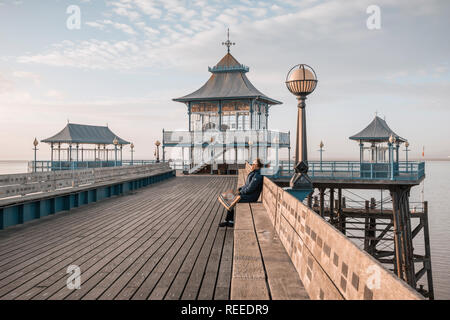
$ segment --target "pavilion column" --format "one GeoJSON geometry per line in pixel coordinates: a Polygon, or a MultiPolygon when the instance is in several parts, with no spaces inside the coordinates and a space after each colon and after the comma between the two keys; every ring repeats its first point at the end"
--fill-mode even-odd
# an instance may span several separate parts
{"type": "Polygon", "coordinates": [[[69,160],[70,168],[72,168],[72,146],[70,143],[68,152],[69,160]]]}
{"type": "Polygon", "coordinates": [[[222,101],[219,101],[218,111],[219,119],[219,131],[222,131],[222,101]]]}
{"type": "Polygon", "coordinates": [[[102,166],[101,155],[100,154],[101,150],[101,146],[99,143],[98,148],[98,157],[100,164],[100,168],[102,166]]]}
{"type": "Polygon", "coordinates": [[[364,156],[363,152],[364,148],[363,150],[364,145],[362,141],[361,140],[359,145],[360,147],[360,162],[361,164],[364,160],[364,156]]]}
{"type": "Polygon", "coordinates": [[[259,129],[257,130],[261,129],[261,104],[258,104],[258,115],[257,120],[256,129],[259,129]]]}
{"type": "Polygon", "coordinates": [[[81,150],[81,161],[84,162],[84,149],[82,145],[81,150]]]}
{"type": "Polygon", "coordinates": [[[122,158],[123,160],[122,156],[123,146],[121,143],[120,148],[120,164],[122,167],[122,158]]]}
{"type": "Polygon", "coordinates": [[[182,170],[184,173],[184,147],[181,147],[182,159],[182,170]]]}
{"type": "Polygon", "coordinates": [[[254,108],[253,110],[254,106],[254,100],[251,100],[250,107],[250,129],[253,129],[253,116],[254,108]]]}
{"type": "Polygon", "coordinates": [[[400,145],[398,142],[396,145],[396,161],[398,164],[399,160],[399,149],[400,145]]]}
{"type": "Polygon", "coordinates": [[[76,160],[77,164],[76,165],[78,169],[79,154],[79,145],[77,142],[76,147],[76,160]]]}
{"type": "Polygon", "coordinates": [[[268,110],[269,108],[267,104],[265,107],[265,123],[266,121],[265,129],[268,130],[268,110]]]}
{"type": "Polygon", "coordinates": [[[189,120],[188,126],[190,132],[191,130],[191,102],[188,102],[188,122],[189,120]]]}
{"type": "Polygon", "coordinates": [[[53,164],[53,157],[54,147],[53,143],[51,143],[51,167],[53,164]]]}

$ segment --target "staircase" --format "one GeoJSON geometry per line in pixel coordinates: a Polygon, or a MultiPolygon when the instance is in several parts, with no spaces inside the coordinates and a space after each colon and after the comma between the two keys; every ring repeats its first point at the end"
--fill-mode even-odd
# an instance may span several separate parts
{"type": "MultiPolygon", "coordinates": [[[[195,174],[199,172],[206,167],[206,166],[211,164],[211,160],[209,159],[206,161],[201,162],[203,163],[198,164],[189,170],[189,174],[195,174]]],[[[221,152],[219,152],[214,155],[214,159],[216,159],[222,156],[223,155],[223,151],[221,152]]]]}
{"type": "Polygon", "coordinates": [[[201,163],[197,165],[190,169],[189,170],[189,174],[195,174],[197,173],[206,167],[209,163],[205,162],[204,162],[202,163],[201,163]]]}

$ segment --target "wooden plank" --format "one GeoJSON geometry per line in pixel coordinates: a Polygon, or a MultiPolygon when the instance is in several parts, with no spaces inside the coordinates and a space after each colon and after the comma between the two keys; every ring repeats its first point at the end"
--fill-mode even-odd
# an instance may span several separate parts
{"type": "Polygon", "coordinates": [[[211,250],[205,270],[204,276],[199,290],[197,299],[202,300],[212,300],[214,296],[216,282],[218,274],[219,266],[220,261],[225,237],[225,228],[216,228],[217,232],[211,250]]]}
{"type": "MultiPolygon", "coordinates": [[[[213,223],[209,229],[202,232],[203,236],[201,240],[195,244],[193,249],[183,263],[171,286],[166,295],[165,298],[170,300],[174,299],[178,299],[182,296],[184,289],[191,274],[193,268],[196,264],[197,260],[209,234],[217,231],[217,225],[213,223]]],[[[234,179],[228,179],[227,184],[223,189],[234,187],[235,183],[234,179]]],[[[223,216],[224,210],[221,206],[215,210],[212,210],[212,213],[216,213],[219,208],[219,216],[223,216]]],[[[231,264],[229,268],[231,272],[231,264]]],[[[228,283],[228,289],[230,284],[228,283]]]]}
{"type": "Polygon", "coordinates": [[[223,293],[230,290],[232,230],[218,229],[217,224],[225,212],[216,201],[217,194],[224,189],[235,185],[235,178],[213,177],[181,178],[182,187],[176,182],[168,181],[163,189],[139,190],[135,195],[120,198],[71,211],[71,215],[54,216],[27,229],[24,225],[0,238],[0,248],[8,247],[6,243],[14,247],[8,252],[0,251],[0,256],[7,259],[4,272],[0,272],[0,278],[4,285],[0,287],[0,298],[39,299],[68,299],[123,298],[135,294],[139,287],[146,279],[150,289],[147,294],[153,293],[152,297],[164,297],[175,283],[184,286],[197,297],[199,291],[208,292],[208,297],[217,292],[216,296],[224,296],[215,287],[217,281],[223,293]],[[82,290],[69,291],[65,286],[67,275],[64,269],[71,263],[80,264],[82,271],[82,290]],[[181,282],[175,282],[187,262],[192,261],[188,276],[181,282]],[[195,215],[183,215],[186,209],[196,215],[187,228],[182,221],[195,215]],[[154,260],[158,262],[147,273],[141,268],[154,260]],[[207,202],[197,202],[200,197],[207,198],[207,202]],[[150,213],[148,207],[152,205],[156,212],[150,213]],[[168,200],[171,205],[156,204],[168,200]],[[50,229],[56,231],[49,236],[50,229]]]}
{"type": "MultiPolygon", "coordinates": [[[[189,300],[196,299],[204,276],[204,271],[206,267],[211,250],[216,234],[216,232],[209,232],[207,238],[202,247],[199,255],[195,263],[189,276],[189,278],[183,291],[181,297],[182,300],[189,300]]],[[[213,224],[213,230],[218,231],[218,224],[224,216],[224,210],[219,210],[215,216],[213,224]]]]}
{"type": "MultiPolygon", "coordinates": [[[[116,298],[119,299],[128,299],[132,296],[139,286],[144,280],[149,271],[145,272],[142,272],[142,268],[140,272],[136,271],[136,275],[127,283],[125,282],[126,286],[120,293],[116,298]]],[[[152,257],[153,263],[154,266],[159,260],[161,256],[157,257],[152,257]]],[[[163,248],[162,252],[166,251],[169,246],[165,247],[167,248],[163,248]]],[[[215,192],[215,196],[214,194],[215,197],[218,191],[216,189],[215,192]]],[[[213,185],[211,185],[210,188],[214,189],[213,185]]],[[[147,262],[145,267],[149,267],[147,262]]],[[[117,285],[115,289],[117,290],[117,285]]],[[[102,296],[101,298],[106,298],[102,296]]],[[[206,178],[202,178],[203,180],[206,178]]],[[[214,196],[214,200],[215,202],[215,198],[214,196]]]]}
{"type": "Polygon", "coordinates": [[[249,204],[240,204],[236,209],[236,219],[234,234],[234,242],[233,265],[231,289],[231,300],[258,299],[269,299],[270,296],[266,282],[265,273],[262,259],[258,244],[257,237],[254,230],[253,221],[249,204]]]}
{"type": "Polygon", "coordinates": [[[216,193],[212,187],[210,194],[203,194],[208,200],[204,204],[203,201],[196,201],[200,204],[200,208],[188,224],[185,226],[183,231],[169,250],[165,252],[164,260],[161,260],[152,271],[139,288],[133,298],[134,299],[144,299],[148,298],[153,299],[162,299],[169,286],[176,274],[176,273],[193,243],[197,238],[204,224],[208,225],[211,209],[209,206],[211,199],[216,193]],[[155,292],[152,292],[155,288],[159,289],[155,292]],[[160,286],[156,287],[158,283],[160,286]],[[163,278],[162,282],[159,281],[163,278]]]}
{"type": "MultiPolygon", "coordinates": [[[[85,271],[84,273],[87,280],[84,284],[83,289],[72,292],[67,298],[72,299],[78,299],[84,296],[87,292],[95,287],[109,272],[103,272],[103,270],[108,271],[108,267],[115,271],[117,265],[124,260],[119,258],[117,264],[113,262],[115,257],[120,256],[123,252],[118,248],[113,251],[102,259],[102,261],[97,262],[92,268],[88,270],[87,275],[85,271]]],[[[182,200],[180,206],[180,202],[178,202],[178,207],[171,208],[165,212],[167,213],[162,215],[162,222],[167,225],[168,228],[163,229],[167,232],[167,238],[171,234],[170,230],[178,227],[183,224],[184,220],[179,221],[179,218],[187,219],[180,214],[179,214],[188,203],[186,197],[182,197],[178,200],[182,200]]],[[[165,232],[161,232],[160,227],[151,224],[151,229],[144,231],[137,236],[142,237],[152,229],[158,229],[158,236],[162,236],[165,232]]],[[[66,290],[62,289],[58,294],[51,297],[53,299],[60,299],[66,290]]],[[[128,256],[135,248],[128,248],[124,256],[128,256]]],[[[118,277],[118,274],[113,273],[110,277],[114,279],[118,277]]],[[[195,203],[191,203],[188,207],[197,205],[195,203]]],[[[107,285],[103,285],[106,290],[107,285]]],[[[154,242],[156,234],[155,234],[153,240],[154,242]]],[[[97,289],[97,292],[102,291],[97,289]]]]}
{"type": "Polygon", "coordinates": [[[266,273],[272,299],[277,300],[301,300],[310,299],[290,258],[277,235],[262,203],[252,203],[251,207],[259,243],[261,250],[266,273]]]}
{"type": "Polygon", "coordinates": [[[225,235],[225,239],[218,273],[216,286],[214,296],[214,300],[228,300],[230,296],[231,274],[233,259],[233,238],[234,240],[233,232],[234,232],[232,228],[227,228],[225,235]]]}
{"type": "MultiPolygon", "coordinates": [[[[133,221],[129,223],[135,223],[131,226],[134,228],[139,227],[140,223],[142,225],[141,220],[146,218],[140,215],[140,211],[136,211],[136,217],[137,217],[141,216],[141,218],[141,219],[133,221]]],[[[105,238],[105,235],[101,235],[100,237],[93,237],[95,238],[91,241],[97,245],[102,244],[102,240],[105,238]]],[[[47,266],[49,265],[41,265],[37,266],[34,266],[38,268],[34,272],[34,273],[38,272],[40,270],[50,270],[52,269],[47,266]]],[[[62,257],[68,259],[76,257],[73,252],[66,252],[64,256],[62,257]]],[[[117,232],[122,232],[125,236],[128,232],[129,235],[129,231],[125,230],[125,233],[123,229],[124,229],[127,224],[123,225],[123,223],[121,227],[117,229],[117,232]]],[[[86,247],[84,251],[87,253],[92,254],[93,250],[95,254],[95,251],[93,247],[86,247]]],[[[109,238],[112,239],[111,243],[112,245],[115,241],[117,244],[117,239],[121,238],[120,234],[117,234],[119,236],[109,238]]],[[[37,281],[41,279],[41,277],[35,277],[32,272],[30,276],[33,276],[33,282],[37,281]]],[[[62,264],[60,263],[61,266],[65,267],[71,263],[66,264],[62,264]]],[[[65,273],[65,272],[64,268],[61,272],[61,273],[65,273]]],[[[106,232],[110,234],[109,230],[104,232],[106,232]]],[[[111,236],[115,236],[116,234],[111,234],[111,236]]],[[[19,280],[25,280],[23,277],[19,280]]],[[[99,252],[106,252],[103,250],[99,252]]],[[[119,225],[117,226],[120,226],[120,222],[119,220],[119,225]]],[[[59,261],[58,259],[53,261],[59,261]]],[[[101,230],[105,228],[103,226],[103,228],[101,230]]]]}
{"type": "MultiPolygon", "coordinates": [[[[4,240],[0,246],[0,253],[1,260],[0,265],[4,264],[5,254],[12,254],[16,260],[18,257],[17,252],[23,254],[45,245],[41,242],[36,240],[40,239],[42,232],[47,232],[46,243],[51,239],[57,244],[61,239],[61,237],[66,238],[80,229],[88,231],[96,226],[96,222],[103,223],[104,215],[120,217],[121,211],[129,206],[134,202],[140,202],[139,196],[133,194],[129,194],[125,196],[112,198],[106,202],[97,202],[81,208],[73,209],[68,215],[66,212],[60,213],[19,226],[2,231],[0,234],[4,240]],[[49,219],[55,219],[60,223],[56,226],[52,224],[44,223],[49,219]],[[90,214],[93,210],[97,211],[94,217],[90,214]],[[81,215],[75,214],[80,211],[84,213],[81,215]]],[[[167,181],[162,181],[157,188],[165,188],[167,181]]],[[[150,185],[149,188],[155,187],[155,185],[150,185]]]]}
{"type": "MultiPolygon", "coordinates": [[[[80,240],[80,238],[84,237],[86,232],[92,237],[98,236],[97,235],[97,233],[93,233],[89,230],[88,230],[80,229],[82,230],[78,230],[78,233],[73,237],[77,240],[80,240]]],[[[34,252],[34,257],[35,258],[26,260],[28,263],[33,262],[35,261],[32,260],[36,260],[36,257],[35,257],[38,253],[43,252],[47,253],[52,250],[55,251],[53,247],[54,246],[48,245],[48,248],[45,248],[42,250],[34,252]]],[[[130,216],[123,216],[121,220],[115,220],[112,226],[117,225],[123,225],[123,223],[131,218],[130,216]]],[[[54,256],[47,257],[40,255],[38,260],[42,262],[42,260],[55,260],[53,259],[57,256],[54,256]]],[[[101,228],[99,229],[103,229],[106,221],[101,222],[100,220],[97,226],[101,228]]],[[[40,235],[42,238],[43,234],[45,238],[45,233],[40,235]]],[[[132,207],[132,209],[136,209],[138,207],[132,207]]],[[[57,228],[58,226],[53,225],[54,228],[57,228]]],[[[83,241],[81,241],[82,242],[77,245],[80,246],[83,241]]],[[[68,239],[70,239],[69,234],[67,238],[68,239]]],[[[2,271],[2,275],[6,274],[2,271]]],[[[39,242],[44,242],[45,244],[45,241],[41,241],[39,242]]],[[[138,214],[138,212],[135,213],[138,214]]]]}

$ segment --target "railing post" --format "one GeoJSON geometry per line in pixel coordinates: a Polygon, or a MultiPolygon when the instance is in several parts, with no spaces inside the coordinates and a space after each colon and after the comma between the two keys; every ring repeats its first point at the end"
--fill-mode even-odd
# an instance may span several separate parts
{"type": "Polygon", "coordinates": [[[373,179],[373,163],[370,163],[371,175],[371,179],[373,179]]]}

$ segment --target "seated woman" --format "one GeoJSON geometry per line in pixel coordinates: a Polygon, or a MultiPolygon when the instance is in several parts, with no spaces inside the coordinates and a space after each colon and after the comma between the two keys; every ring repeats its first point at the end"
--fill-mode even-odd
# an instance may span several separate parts
{"type": "Polygon", "coordinates": [[[220,222],[219,227],[234,227],[234,208],[235,204],[239,202],[243,203],[256,202],[259,197],[263,187],[263,177],[260,171],[262,164],[259,158],[258,158],[253,161],[251,171],[248,175],[245,184],[241,187],[233,195],[232,199],[225,199],[223,195],[219,195],[219,201],[224,205],[227,211],[225,222],[220,222]]]}

